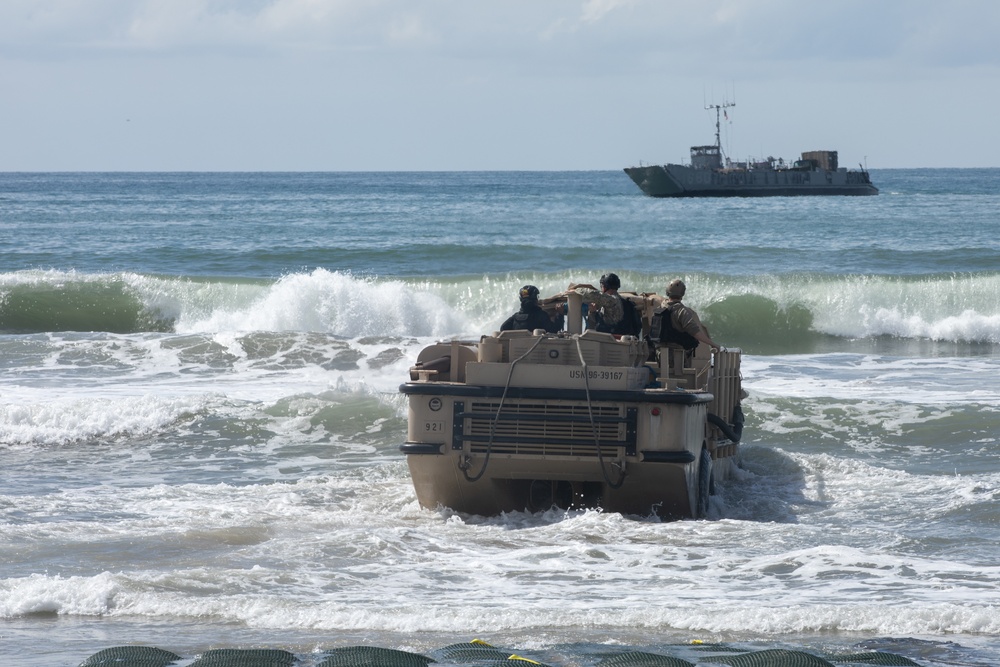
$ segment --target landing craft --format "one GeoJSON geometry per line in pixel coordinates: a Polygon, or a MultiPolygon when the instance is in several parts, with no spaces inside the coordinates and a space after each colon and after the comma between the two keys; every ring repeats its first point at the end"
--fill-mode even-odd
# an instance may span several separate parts
{"type": "Polygon", "coordinates": [[[839,167],[837,151],[826,150],[803,152],[800,159],[790,164],[779,158],[769,157],[758,161],[734,162],[723,155],[720,138],[720,112],[736,103],[706,106],[717,111],[715,145],[691,146],[691,165],[672,164],[629,167],[623,170],[646,195],[654,197],[746,197],[814,195],[877,195],[879,191],[871,182],[868,171],[862,167],[857,171],[839,167]]]}

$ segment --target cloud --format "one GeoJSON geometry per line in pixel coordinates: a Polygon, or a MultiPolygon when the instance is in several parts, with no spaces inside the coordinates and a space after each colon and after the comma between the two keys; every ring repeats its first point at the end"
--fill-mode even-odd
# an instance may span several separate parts
{"type": "Polygon", "coordinates": [[[228,46],[266,48],[306,44],[322,47],[326,40],[347,34],[365,33],[364,26],[373,23],[383,3],[378,0],[242,0],[5,0],[0,5],[0,43],[7,52],[18,49],[26,53],[50,51],[100,54],[108,50],[174,51],[190,47],[218,49],[228,46]]]}
{"type": "Polygon", "coordinates": [[[975,144],[977,155],[1000,155],[1000,148],[975,132],[982,109],[995,107],[1000,58],[993,33],[1000,22],[1000,2],[961,0],[841,0],[833,4],[792,0],[473,0],[0,0],[0,85],[6,92],[0,123],[17,128],[0,166],[104,166],[257,168],[534,167],[614,165],[636,158],[680,157],[707,126],[701,106],[707,91],[736,91],[740,101],[738,130],[753,131],[753,150],[786,140],[794,151],[818,141],[850,154],[914,155],[892,164],[916,164],[934,149],[949,164],[958,164],[975,144]],[[897,128],[903,104],[919,109],[923,124],[905,133],[897,128]],[[124,129],[110,123],[126,111],[131,120],[124,129]],[[937,119],[934,134],[925,130],[929,118],[937,119]],[[916,145],[913,135],[940,146],[916,145]]]}
{"type": "Polygon", "coordinates": [[[911,66],[958,67],[1000,64],[1000,50],[995,48],[995,26],[1000,25],[1000,3],[956,0],[946,3],[927,0],[843,0],[837,3],[803,3],[798,0],[722,0],[698,3],[675,0],[481,0],[441,0],[431,3],[415,3],[410,0],[4,0],[0,5],[0,53],[42,56],[72,52],[76,57],[116,50],[171,53],[185,49],[280,51],[398,48],[439,49],[466,57],[525,49],[528,55],[547,49],[578,53],[614,48],[598,57],[605,62],[617,59],[630,69],[668,59],[679,63],[690,57],[714,77],[714,70],[760,69],[761,64],[816,62],[892,61],[905,71],[911,66]]]}
{"type": "Polygon", "coordinates": [[[279,0],[268,4],[257,13],[260,25],[266,28],[265,32],[276,33],[298,30],[308,26],[327,25],[350,11],[352,3],[343,1],[329,0],[279,0]]]}
{"type": "Polygon", "coordinates": [[[581,14],[580,20],[585,23],[595,23],[599,21],[612,11],[634,4],[633,0],[588,0],[584,4],[581,14]]]}
{"type": "Polygon", "coordinates": [[[413,14],[394,16],[387,29],[386,34],[389,42],[397,44],[433,44],[439,41],[435,33],[429,30],[421,16],[413,14]]]}
{"type": "Polygon", "coordinates": [[[560,12],[555,19],[538,31],[541,40],[550,41],[562,34],[572,34],[581,30],[601,23],[608,15],[616,10],[633,5],[636,0],[586,0],[577,15],[572,12],[560,12]]]}

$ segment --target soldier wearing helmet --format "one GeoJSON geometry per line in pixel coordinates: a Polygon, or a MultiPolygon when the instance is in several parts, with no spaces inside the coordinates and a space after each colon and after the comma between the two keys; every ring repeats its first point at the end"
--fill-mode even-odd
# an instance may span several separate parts
{"type": "Polygon", "coordinates": [[[611,321],[611,308],[604,306],[597,308],[593,314],[596,330],[619,335],[642,336],[642,325],[641,316],[632,302],[618,293],[621,286],[620,278],[614,273],[606,273],[600,277],[601,292],[606,296],[613,297],[618,301],[621,313],[617,321],[611,321]]]}
{"type": "Polygon", "coordinates": [[[705,343],[717,352],[722,347],[711,339],[695,311],[681,302],[687,290],[683,280],[675,279],[667,285],[666,292],[668,299],[665,305],[655,312],[650,334],[654,341],[669,347],[681,347],[687,350],[693,350],[700,343],[705,343]]]}
{"type": "Polygon", "coordinates": [[[601,290],[589,284],[583,284],[571,283],[566,291],[559,296],[566,296],[570,291],[581,295],[584,303],[590,306],[587,310],[587,321],[588,327],[595,327],[604,326],[601,331],[609,331],[621,321],[623,316],[622,298],[616,292],[621,283],[616,274],[611,273],[601,276],[601,290]]]}
{"type": "Polygon", "coordinates": [[[554,321],[549,315],[538,303],[539,291],[535,285],[525,285],[519,291],[520,309],[506,320],[500,327],[500,331],[515,330],[532,330],[541,329],[554,334],[563,328],[563,318],[562,314],[557,315],[554,321]]]}

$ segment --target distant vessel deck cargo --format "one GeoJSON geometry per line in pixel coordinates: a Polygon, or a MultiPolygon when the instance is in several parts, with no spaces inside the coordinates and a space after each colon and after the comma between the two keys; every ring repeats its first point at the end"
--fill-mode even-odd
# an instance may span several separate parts
{"type": "Polygon", "coordinates": [[[757,161],[735,162],[724,156],[720,139],[720,112],[734,103],[706,107],[717,111],[715,145],[695,146],[690,148],[691,165],[670,164],[630,167],[623,169],[646,195],[657,197],[710,197],[733,196],[742,197],[824,195],[877,195],[879,191],[871,182],[868,171],[862,166],[857,171],[839,167],[837,151],[823,150],[803,152],[800,159],[788,164],[781,158],[770,157],[757,161]]]}

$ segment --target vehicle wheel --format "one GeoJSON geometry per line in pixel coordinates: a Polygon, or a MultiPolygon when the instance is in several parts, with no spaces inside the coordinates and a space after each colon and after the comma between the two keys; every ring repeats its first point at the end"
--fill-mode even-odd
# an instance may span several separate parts
{"type": "Polygon", "coordinates": [[[526,510],[533,513],[547,510],[551,508],[555,501],[553,491],[553,483],[547,480],[532,480],[529,487],[528,500],[526,510]]]}

